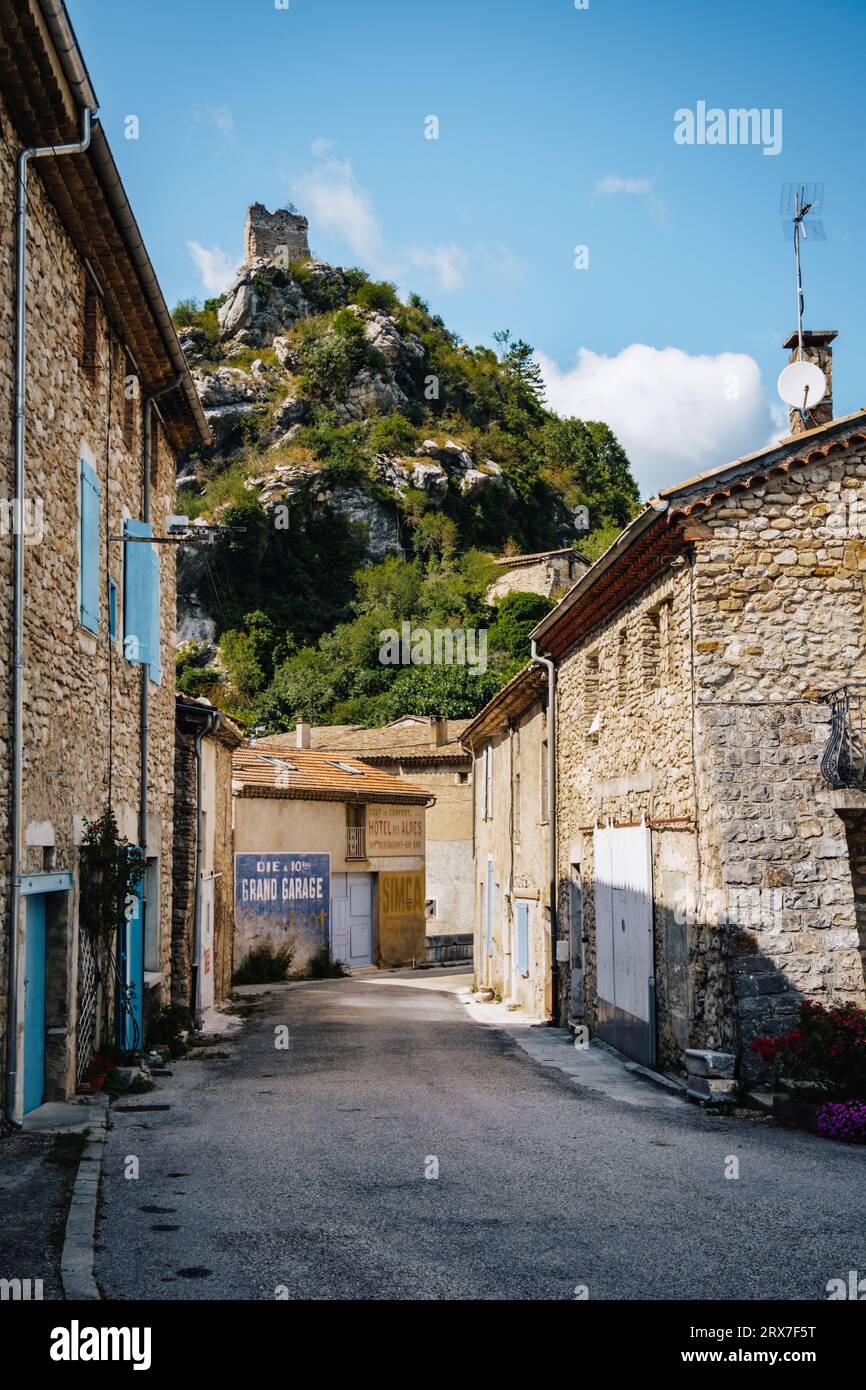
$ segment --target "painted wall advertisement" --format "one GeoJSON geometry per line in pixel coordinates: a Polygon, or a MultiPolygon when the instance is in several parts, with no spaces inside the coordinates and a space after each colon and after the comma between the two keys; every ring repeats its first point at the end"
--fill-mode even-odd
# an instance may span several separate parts
{"type": "Polygon", "coordinates": [[[422,856],[425,851],[425,808],[368,804],[366,819],[366,847],[368,857],[422,856]]]}
{"type": "Polygon", "coordinates": [[[240,853],[235,855],[235,924],[239,963],[253,948],[269,941],[277,948],[291,945],[295,948],[294,967],[301,966],[328,942],[330,882],[330,854],[280,853],[264,854],[240,853]]]}
{"type": "Polygon", "coordinates": [[[379,956],[382,965],[403,965],[424,959],[426,947],[425,900],[425,874],[423,869],[399,872],[380,872],[378,876],[379,892],[379,956]]]}

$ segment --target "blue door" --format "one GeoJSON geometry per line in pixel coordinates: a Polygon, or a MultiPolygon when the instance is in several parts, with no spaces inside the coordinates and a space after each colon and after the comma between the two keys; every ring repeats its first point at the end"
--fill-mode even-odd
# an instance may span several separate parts
{"type": "Polygon", "coordinates": [[[139,1050],[143,1044],[142,1023],[143,968],[143,896],[144,882],[142,879],[132,891],[127,901],[125,916],[119,930],[118,964],[120,977],[117,994],[117,1036],[119,1046],[126,1051],[139,1050]]]}
{"type": "Polygon", "coordinates": [[[24,1086],[23,1109],[26,1114],[41,1105],[44,1097],[45,1081],[45,1030],[46,944],[46,895],[32,894],[26,897],[26,926],[24,994],[24,1086]]]}

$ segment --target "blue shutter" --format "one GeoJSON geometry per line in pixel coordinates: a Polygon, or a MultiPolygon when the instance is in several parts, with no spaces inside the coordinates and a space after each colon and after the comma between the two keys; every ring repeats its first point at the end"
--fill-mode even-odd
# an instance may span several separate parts
{"type": "Polygon", "coordinates": [[[529,972],[529,904],[524,901],[518,901],[516,905],[517,923],[517,964],[518,972],[523,976],[527,976],[529,972]]]}
{"type": "Polygon", "coordinates": [[[81,459],[80,464],[80,623],[93,634],[99,632],[99,518],[101,489],[96,473],[89,464],[81,459]]]}
{"type": "Polygon", "coordinates": [[[161,619],[160,596],[160,555],[158,545],[140,547],[147,552],[150,558],[150,575],[149,580],[151,611],[150,622],[150,643],[149,678],[157,684],[161,683],[162,668],[161,663],[161,619]]]}
{"type": "MultiPolygon", "coordinates": [[[[153,546],[133,542],[124,545],[124,657],[131,664],[151,664],[153,660],[152,641],[153,615],[153,603],[151,591],[153,579],[153,546]]],[[[124,535],[131,537],[151,537],[151,524],[134,520],[127,520],[124,525],[124,535]]]]}

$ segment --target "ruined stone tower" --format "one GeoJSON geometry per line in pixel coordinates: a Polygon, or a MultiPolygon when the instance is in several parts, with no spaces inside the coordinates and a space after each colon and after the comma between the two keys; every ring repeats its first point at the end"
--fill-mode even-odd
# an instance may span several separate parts
{"type": "Polygon", "coordinates": [[[308,221],[305,217],[285,209],[278,209],[271,214],[262,203],[254,203],[247,210],[245,229],[244,262],[249,265],[258,258],[264,257],[271,260],[278,257],[288,262],[306,261],[311,258],[308,240],[308,221]]]}

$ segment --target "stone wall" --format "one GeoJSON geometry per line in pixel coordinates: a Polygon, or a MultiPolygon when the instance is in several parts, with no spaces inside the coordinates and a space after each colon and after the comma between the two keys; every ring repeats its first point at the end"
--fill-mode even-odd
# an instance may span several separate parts
{"type": "MultiPolygon", "coordinates": [[[[660,1062],[667,1067],[678,1069],[688,1027],[688,957],[698,952],[694,874],[698,856],[692,752],[690,660],[690,566],[681,558],[564,657],[558,669],[557,707],[559,891],[558,934],[565,939],[573,917],[572,894],[579,883],[584,938],[582,958],[572,944],[572,967],[582,971],[583,1019],[593,1032],[597,1025],[594,826],[609,819],[621,826],[647,820],[652,828],[655,952],[660,1062]]],[[[567,968],[560,968],[560,1018],[575,1017],[567,968]]]]}
{"type": "Polygon", "coordinates": [[[244,238],[244,264],[249,266],[256,260],[263,257],[269,260],[280,257],[288,263],[307,261],[311,258],[308,240],[308,219],[285,209],[278,209],[272,214],[260,203],[254,203],[247,210],[244,238]]]}
{"type": "MultiPolygon", "coordinates": [[[[110,792],[122,833],[138,842],[140,667],[126,664],[119,641],[109,642],[105,560],[100,574],[99,635],[88,633],[79,622],[79,459],[89,460],[102,486],[100,528],[111,537],[122,531],[124,518],[142,516],[141,420],[136,410],[131,437],[124,438],[123,355],[97,304],[97,366],[86,371],[81,361],[84,287],[83,267],[53,212],[35,165],[31,170],[28,240],[27,497],[41,508],[42,536],[26,546],[25,579],[24,872],[71,870],[76,875],[84,818],[99,818],[110,792]]],[[[160,979],[167,984],[170,946],[174,691],[173,633],[175,618],[174,560],[170,547],[161,547],[162,685],[150,684],[150,853],[160,856],[160,979]]],[[[0,106],[0,208],[0,432],[7,443],[12,437],[13,405],[15,152],[21,143],[0,106]]],[[[49,961],[49,978],[63,979],[62,998],[48,1000],[49,1026],[63,1027],[62,1062],[49,1069],[49,1099],[74,1090],[77,956],[77,886],[68,907],[68,928],[49,946],[64,955],[62,972],[49,961]]],[[[5,1030],[6,1010],[9,837],[9,743],[5,736],[0,745],[0,921],[0,1035],[5,1030]]],[[[8,702],[10,687],[12,535],[0,534],[0,685],[8,702]]],[[[175,459],[161,428],[157,427],[158,467],[152,491],[153,528],[160,534],[174,506],[175,459]]],[[[107,540],[107,568],[118,587],[118,615],[123,613],[123,545],[107,540]]],[[[0,467],[0,498],[13,498],[12,450],[6,447],[0,467]]]]}
{"type": "Polygon", "coordinates": [[[819,768],[829,729],[828,693],[866,673],[866,463],[859,452],[799,468],[701,512],[690,549],[561,660],[558,680],[560,936],[568,929],[573,865],[579,865],[584,926],[584,1016],[591,1029],[597,1024],[592,828],[600,816],[624,824],[646,818],[652,829],[655,953],[660,1065],[681,1071],[683,1046],[738,1052],[741,1077],[748,1079],[761,1071],[750,1043],[761,1034],[783,1032],[794,1023],[800,998],[866,1001],[858,922],[863,854],[856,816],[842,820],[819,768]]]}
{"type": "Polygon", "coordinates": [[[538,700],[504,732],[490,739],[492,763],[492,816],[483,818],[485,778],[483,749],[476,748],[473,779],[475,802],[475,884],[473,920],[476,982],[537,1017],[548,1017],[552,1009],[551,985],[552,971],[550,944],[548,818],[543,806],[546,714],[543,704],[538,700]],[[517,971],[516,930],[518,901],[529,907],[529,968],[526,977],[517,971]],[[487,953],[486,908],[488,858],[493,866],[493,911],[492,956],[487,953]]]}
{"type": "Polygon", "coordinates": [[[798,468],[713,509],[705,518],[705,537],[696,541],[694,611],[696,754],[701,772],[701,813],[711,828],[710,858],[733,930],[737,1018],[744,1070],[756,1071],[750,1043],[757,1034],[785,1030],[795,1017],[799,998],[866,1000],[845,824],[833,808],[830,790],[820,772],[820,759],[829,731],[828,693],[844,683],[863,678],[866,671],[866,616],[864,612],[866,464],[861,453],[838,456],[825,463],[798,468]]]}

